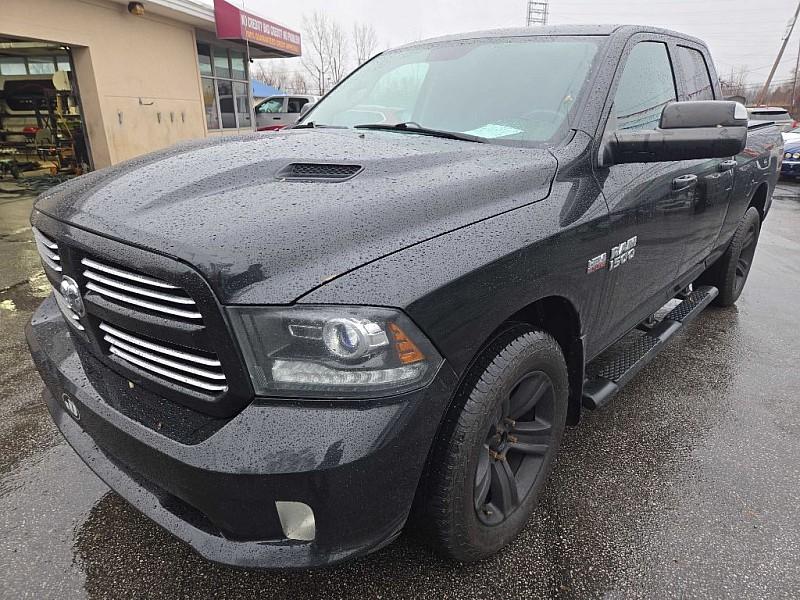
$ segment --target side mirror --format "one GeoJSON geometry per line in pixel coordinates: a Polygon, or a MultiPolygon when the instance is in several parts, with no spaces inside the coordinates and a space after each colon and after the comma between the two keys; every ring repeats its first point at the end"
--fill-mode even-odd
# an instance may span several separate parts
{"type": "Polygon", "coordinates": [[[312,101],[309,101],[301,107],[300,113],[300,117],[306,114],[316,102],[312,101]]]}
{"type": "Polygon", "coordinates": [[[726,101],[688,101],[669,103],[662,111],[659,127],[653,130],[626,131],[621,130],[610,133],[604,143],[601,155],[601,167],[614,164],[674,161],[731,157],[741,152],[746,147],[748,116],[745,107],[738,102],[726,101]]]}

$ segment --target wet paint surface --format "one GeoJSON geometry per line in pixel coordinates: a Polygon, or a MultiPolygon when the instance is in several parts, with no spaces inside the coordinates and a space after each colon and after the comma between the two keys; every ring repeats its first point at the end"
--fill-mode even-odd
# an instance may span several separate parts
{"type": "Polygon", "coordinates": [[[800,390],[797,296],[800,278],[800,187],[782,185],[764,228],[748,286],[735,309],[708,309],[624,390],[605,410],[586,415],[579,427],[568,429],[557,467],[535,513],[519,538],[499,555],[476,565],[462,566],[441,560],[407,535],[374,555],[334,569],[293,573],[263,573],[230,569],[208,563],[125,504],[89,471],[60,437],[39,397],[42,384],[30,360],[21,330],[46,291],[26,221],[31,198],[0,196],[0,449],[0,596],[12,598],[239,597],[311,598],[389,597],[669,597],[797,598],[800,594],[800,419],[795,406],[800,390]]]}

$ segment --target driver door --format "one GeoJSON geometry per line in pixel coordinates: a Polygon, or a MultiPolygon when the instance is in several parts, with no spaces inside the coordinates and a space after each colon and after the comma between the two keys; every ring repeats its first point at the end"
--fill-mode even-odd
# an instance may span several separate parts
{"type": "MultiPolygon", "coordinates": [[[[687,233],[692,227],[691,212],[696,192],[698,178],[686,161],[624,164],[596,168],[596,174],[609,208],[611,237],[605,250],[608,254],[609,282],[600,310],[604,331],[603,339],[613,342],[649,316],[674,295],[673,285],[678,276],[683,257],[687,233]]],[[[659,123],[662,110],[667,104],[679,100],[668,39],[644,39],[640,37],[630,41],[612,86],[612,101],[604,131],[604,136],[618,130],[626,131],[655,129],[659,123]]]]}

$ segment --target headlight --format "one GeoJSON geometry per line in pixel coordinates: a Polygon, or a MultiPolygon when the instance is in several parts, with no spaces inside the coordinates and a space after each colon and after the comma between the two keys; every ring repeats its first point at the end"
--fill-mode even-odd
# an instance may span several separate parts
{"type": "Polygon", "coordinates": [[[792,158],[796,159],[800,159],[800,153],[796,152],[792,154],[792,158]]]}
{"type": "Polygon", "coordinates": [[[788,159],[792,158],[792,153],[790,152],[785,152],[784,157],[784,158],[788,159]]]}
{"type": "Polygon", "coordinates": [[[264,307],[228,307],[227,311],[247,364],[257,395],[317,398],[371,398],[391,395],[419,388],[429,383],[442,363],[442,358],[430,342],[403,313],[391,309],[367,307],[319,306],[282,308],[264,307]]]}

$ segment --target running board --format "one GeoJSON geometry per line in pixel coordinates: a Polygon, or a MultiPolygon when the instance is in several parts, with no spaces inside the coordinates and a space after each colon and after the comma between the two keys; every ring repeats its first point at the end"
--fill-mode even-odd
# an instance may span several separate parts
{"type": "Polygon", "coordinates": [[[626,335],[586,366],[587,377],[583,391],[583,406],[592,410],[602,407],[647,364],[663,349],[671,338],[702,311],[718,294],[718,289],[711,286],[701,286],[692,292],[660,321],[642,331],[637,329],[626,335]]]}

